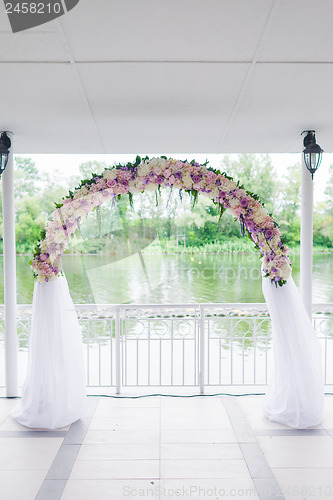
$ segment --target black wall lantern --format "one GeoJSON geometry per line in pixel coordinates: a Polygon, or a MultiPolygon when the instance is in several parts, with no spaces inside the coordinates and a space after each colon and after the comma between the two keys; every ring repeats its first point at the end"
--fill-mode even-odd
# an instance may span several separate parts
{"type": "Polygon", "coordinates": [[[304,157],[304,161],[307,168],[311,174],[313,180],[313,176],[317,169],[319,168],[322,158],[323,149],[316,143],[315,132],[314,130],[305,130],[301,134],[308,133],[304,138],[303,143],[305,148],[303,151],[304,157]]]}
{"type": "Polygon", "coordinates": [[[0,138],[0,177],[7,165],[10,151],[9,150],[11,146],[11,141],[6,132],[2,132],[0,138]]]}

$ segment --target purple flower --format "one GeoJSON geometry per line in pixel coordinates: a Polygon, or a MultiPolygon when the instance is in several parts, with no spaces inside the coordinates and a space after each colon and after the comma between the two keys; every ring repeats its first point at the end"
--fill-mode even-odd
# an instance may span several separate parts
{"type": "Polygon", "coordinates": [[[159,175],[156,179],[156,183],[158,184],[162,184],[164,180],[164,177],[160,175],[160,177],[159,175]]]}
{"type": "Polygon", "coordinates": [[[182,173],[179,171],[174,173],[174,177],[180,179],[182,178],[182,173]]]}
{"type": "Polygon", "coordinates": [[[283,247],[282,246],[282,242],[280,240],[278,244],[279,248],[283,247]]]}
{"type": "Polygon", "coordinates": [[[246,198],[242,198],[240,201],[240,205],[244,208],[246,208],[248,205],[248,200],[246,198]]]}
{"type": "Polygon", "coordinates": [[[45,281],[46,282],[50,281],[49,280],[46,276],[45,281]]]}
{"type": "Polygon", "coordinates": [[[193,166],[198,167],[200,166],[200,164],[196,162],[195,163],[194,161],[193,166]]]}
{"type": "Polygon", "coordinates": [[[226,196],[226,192],[224,191],[220,191],[219,193],[219,197],[224,199],[226,196]]]}
{"type": "Polygon", "coordinates": [[[272,266],[271,270],[274,274],[275,273],[277,272],[277,268],[273,267],[272,266]]]}
{"type": "Polygon", "coordinates": [[[250,231],[252,231],[254,227],[254,222],[251,220],[247,220],[246,223],[247,229],[250,231]]]}
{"type": "Polygon", "coordinates": [[[265,232],[265,235],[267,239],[271,239],[274,235],[274,234],[273,230],[269,229],[268,228],[265,232]]]}
{"type": "Polygon", "coordinates": [[[199,183],[201,180],[201,176],[199,175],[193,175],[192,178],[194,183],[199,183]]]}
{"type": "Polygon", "coordinates": [[[124,179],[124,180],[121,181],[121,184],[125,186],[128,186],[128,181],[124,179]]]}
{"type": "Polygon", "coordinates": [[[215,184],[218,186],[222,185],[221,184],[221,181],[218,179],[217,179],[215,184]]]}

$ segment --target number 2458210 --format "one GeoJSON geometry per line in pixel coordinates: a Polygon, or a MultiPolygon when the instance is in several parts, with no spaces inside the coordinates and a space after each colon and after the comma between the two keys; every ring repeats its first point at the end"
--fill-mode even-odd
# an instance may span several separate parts
{"type": "Polygon", "coordinates": [[[61,3],[59,2],[52,3],[48,2],[29,3],[27,2],[6,2],[5,6],[7,14],[12,14],[16,13],[21,14],[59,14],[62,9],[61,3]]]}

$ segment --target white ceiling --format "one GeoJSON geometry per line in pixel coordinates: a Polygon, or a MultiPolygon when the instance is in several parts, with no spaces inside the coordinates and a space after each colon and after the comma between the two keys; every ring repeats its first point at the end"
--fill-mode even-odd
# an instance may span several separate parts
{"type": "Polygon", "coordinates": [[[326,152],[333,152],[333,0],[80,0],[79,4],[63,17],[34,29],[12,35],[2,1],[0,4],[0,130],[10,130],[15,133],[15,153],[177,153],[298,152],[303,148],[300,133],[305,129],[315,129],[318,142],[326,152]]]}

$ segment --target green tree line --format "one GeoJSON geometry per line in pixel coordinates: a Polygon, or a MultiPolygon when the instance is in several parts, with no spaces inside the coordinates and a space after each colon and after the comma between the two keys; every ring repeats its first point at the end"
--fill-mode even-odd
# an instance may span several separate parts
{"type": "MultiPolygon", "coordinates": [[[[184,193],[181,197],[176,191],[170,194],[169,190],[163,190],[158,200],[155,193],[146,193],[134,196],[134,210],[130,207],[127,197],[123,197],[119,202],[104,205],[90,215],[82,222],[80,229],[72,240],[69,251],[73,253],[95,253],[124,254],[143,249],[150,245],[152,249],[158,240],[159,249],[166,252],[183,251],[251,251],[251,242],[242,236],[238,222],[225,213],[219,222],[217,208],[206,198],[200,196],[194,208],[192,199],[184,193]]],[[[300,196],[301,168],[300,164],[289,165],[284,181],[279,180],[275,168],[269,155],[259,155],[243,154],[234,159],[224,156],[219,168],[239,181],[247,190],[257,193],[267,209],[279,224],[281,232],[286,236],[286,242],[292,249],[297,250],[300,242],[300,196]]],[[[92,173],[100,173],[107,165],[102,162],[87,162],[80,165],[80,176],[68,178],[68,188],[58,183],[51,175],[41,174],[32,159],[16,157],[15,162],[16,240],[17,253],[31,253],[38,239],[48,217],[54,209],[54,203],[62,199],[73,186],[79,184],[80,178],[89,178],[92,173]]],[[[325,192],[326,200],[314,208],[314,248],[320,251],[331,251],[333,247],[333,164],[330,168],[330,179],[325,192]]],[[[1,235],[0,244],[0,253],[2,252],[3,242],[1,235]]],[[[2,230],[2,210],[0,210],[0,225],[2,230]]]]}

